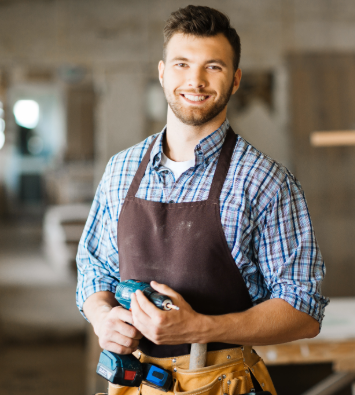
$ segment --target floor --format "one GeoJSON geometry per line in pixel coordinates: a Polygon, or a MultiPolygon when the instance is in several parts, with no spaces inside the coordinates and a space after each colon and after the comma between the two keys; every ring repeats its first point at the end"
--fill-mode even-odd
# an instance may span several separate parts
{"type": "Polygon", "coordinates": [[[0,348],[1,352],[0,367],[0,395],[63,395],[85,395],[85,335],[86,323],[77,310],[75,303],[75,273],[64,273],[53,267],[46,260],[42,251],[42,242],[41,221],[35,218],[28,219],[0,221],[0,348]]]}

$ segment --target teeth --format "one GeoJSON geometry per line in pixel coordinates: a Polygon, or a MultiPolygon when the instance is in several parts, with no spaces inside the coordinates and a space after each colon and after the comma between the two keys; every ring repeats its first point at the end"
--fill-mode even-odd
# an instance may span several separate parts
{"type": "Polygon", "coordinates": [[[192,101],[201,101],[205,100],[207,96],[199,96],[189,95],[185,94],[184,96],[188,99],[192,101]]]}

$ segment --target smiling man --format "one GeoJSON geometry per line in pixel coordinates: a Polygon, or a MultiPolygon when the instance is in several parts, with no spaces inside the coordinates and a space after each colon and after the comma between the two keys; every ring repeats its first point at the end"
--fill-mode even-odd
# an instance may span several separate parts
{"type": "MultiPolygon", "coordinates": [[[[241,80],[239,36],[225,15],[209,7],[189,6],[171,14],[164,29],[164,58],[159,63],[159,78],[168,102],[167,126],[161,132],[111,158],[98,189],[79,247],[77,300],[79,308],[91,323],[102,347],[117,353],[125,354],[137,351],[142,361],[151,362],[171,370],[175,380],[173,391],[232,395],[265,390],[276,393],[266,368],[251,346],[280,343],[317,336],[327,301],[319,292],[325,268],[314,234],[304,195],[299,183],[288,170],[259,151],[233,132],[226,118],[227,105],[231,95],[237,91],[241,80]],[[131,278],[149,282],[156,290],[169,296],[180,309],[176,311],[160,311],[139,292],[132,297],[132,310],[128,311],[117,305],[114,294],[118,281],[131,278]],[[196,371],[187,371],[191,343],[208,343],[207,367],[196,371]]],[[[138,390],[110,385],[109,394],[134,393],[138,390]]],[[[146,394],[158,391],[143,385],[141,391],[146,394]]]]}

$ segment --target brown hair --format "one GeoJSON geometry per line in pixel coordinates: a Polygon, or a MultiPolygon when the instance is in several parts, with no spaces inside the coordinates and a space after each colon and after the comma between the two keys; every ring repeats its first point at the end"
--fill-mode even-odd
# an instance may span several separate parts
{"type": "Polygon", "coordinates": [[[217,10],[206,6],[198,6],[190,5],[184,8],[181,8],[171,14],[166,23],[164,29],[164,47],[163,58],[166,59],[166,51],[167,45],[174,34],[179,33],[203,37],[210,37],[221,33],[227,38],[233,49],[234,55],[233,64],[236,71],[239,65],[241,49],[240,39],[235,29],[231,27],[229,18],[224,14],[217,10]]]}

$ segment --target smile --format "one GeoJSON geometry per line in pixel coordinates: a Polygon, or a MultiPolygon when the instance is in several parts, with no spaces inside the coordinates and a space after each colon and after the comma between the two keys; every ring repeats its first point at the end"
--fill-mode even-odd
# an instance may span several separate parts
{"type": "Polygon", "coordinates": [[[206,101],[211,96],[205,95],[197,95],[185,94],[181,94],[182,98],[183,96],[185,100],[192,103],[201,103],[206,101]]]}

